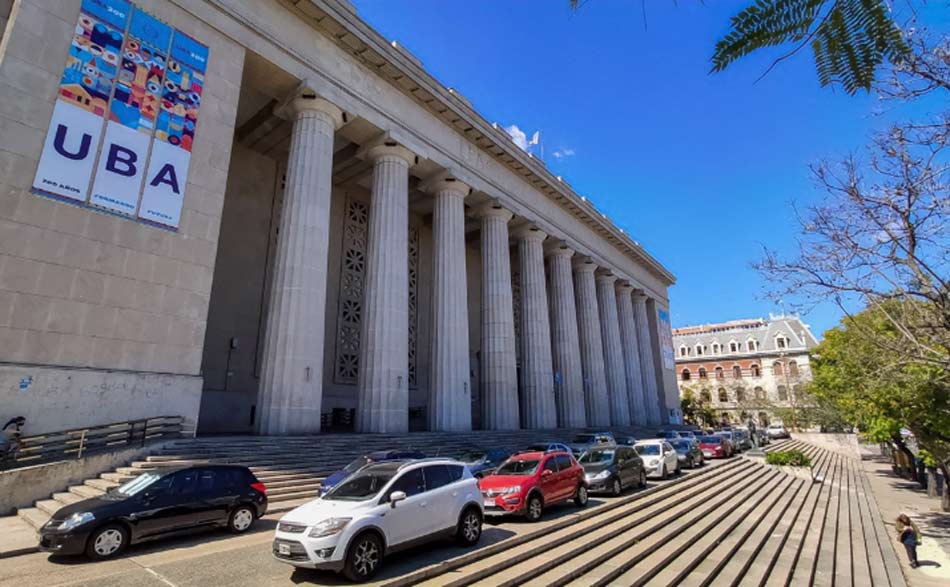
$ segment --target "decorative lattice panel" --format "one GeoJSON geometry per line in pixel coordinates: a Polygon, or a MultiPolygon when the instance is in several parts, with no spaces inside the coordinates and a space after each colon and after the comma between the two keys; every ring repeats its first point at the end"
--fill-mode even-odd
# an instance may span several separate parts
{"type": "Polygon", "coordinates": [[[409,304],[408,311],[408,375],[409,387],[414,388],[417,384],[417,334],[418,312],[418,274],[420,241],[418,228],[410,226],[408,234],[408,300],[409,304]]]}
{"type": "Polygon", "coordinates": [[[359,361],[363,290],[365,279],[367,232],[368,228],[368,205],[358,201],[346,199],[342,254],[342,265],[340,275],[340,293],[338,310],[335,373],[335,382],[343,384],[356,384],[357,380],[359,361]]]}

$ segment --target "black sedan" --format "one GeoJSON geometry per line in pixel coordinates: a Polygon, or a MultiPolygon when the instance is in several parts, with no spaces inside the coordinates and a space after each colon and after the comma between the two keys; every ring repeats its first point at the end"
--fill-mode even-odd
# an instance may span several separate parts
{"type": "Polygon", "coordinates": [[[202,465],[188,468],[147,472],[99,497],[84,500],[59,509],[40,530],[40,550],[63,555],[84,554],[95,560],[111,558],[120,554],[128,545],[209,527],[226,527],[234,533],[244,533],[267,509],[266,488],[247,467],[230,465],[202,465]]]}
{"type": "Polygon", "coordinates": [[[590,449],[581,456],[579,463],[584,470],[589,493],[608,492],[615,496],[620,495],[625,488],[633,486],[642,487],[646,484],[646,473],[642,460],[634,448],[625,446],[599,447],[590,449]]]}
{"type": "Polygon", "coordinates": [[[680,464],[680,468],[687,468],[691,469],[704,464],[704,456],[697,441],[689,438],[672,439],[669,442],[677,452],[677,457],[680,464]]]}

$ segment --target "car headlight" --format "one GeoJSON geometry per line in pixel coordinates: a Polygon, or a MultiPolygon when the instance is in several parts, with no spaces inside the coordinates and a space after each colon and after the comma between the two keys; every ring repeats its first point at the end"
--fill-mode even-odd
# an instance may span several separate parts
{"type": "Polygon", "coordinates": [[[507,495],[516,494],[521,492],[521,486],[511,486],[502,488],[495,490],[501,495],[507,495]]]}
{"type": "Polygon", "coordinates": [[[322,521],[315,525],[310,531],[308,535],[313,538],[320,538],[334,535],[340,532],[348,525],[352,518],[347,517],[345,518],[330,518],[322,521]]]}
{"type": "Polygon", "coordinates": [[[75,528],[79,526],[95,520],[94,514],[90,512],[83,512],[79,513],[76,513],[65,520],[56,528],[59,530],[63,530],[67,531],[75,528]]]}
{"type": "Polygon", "coordinates": [[[610,472],[609,470],[605,470],[592,476],[591,475],[591,480],[597,480],[597,481],[606,479],[610,476],[610,472]]]}

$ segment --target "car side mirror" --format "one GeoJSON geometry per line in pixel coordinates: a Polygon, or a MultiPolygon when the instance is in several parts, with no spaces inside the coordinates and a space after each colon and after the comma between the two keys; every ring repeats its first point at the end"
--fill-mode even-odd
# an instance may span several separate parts
{"type": "Polygon", "coordinates": [[[544,478],[551,476],[554,473],[550,470],[547,470],[547,469],[543,471],[541,476],[544,478]]]}
{"type": "Polygon", "coordinates": [[[398,502],[406,499],[407,497],[406,493],[402,491],[396,491],[391,493],[389,499],[392,508],[394,508],[398,502]]]}

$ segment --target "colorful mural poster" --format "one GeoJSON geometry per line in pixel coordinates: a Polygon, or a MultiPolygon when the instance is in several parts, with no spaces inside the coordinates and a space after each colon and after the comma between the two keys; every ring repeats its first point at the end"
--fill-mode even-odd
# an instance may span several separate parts
{"type": "Polygon", "coordinates": [[[124,33],[132,6],[124,0],[83,0],[80,15],[74,32],[59,89],[59,96],[54,109],[33,187],[41,192],[85,202],[94,164],[96,151],[101,139],[103,122],[118,68],[124,33]]]}
{"type": "Polygon", "coordinates": [[[103,148],[97,168],[90,203],[124,214],[134,215],[139,199],[151,139],[159,111],[160,98],[172,28],[135,8],[121,56],[121,61],[114,87],[103,148]]]}
{"type": "Polygon", "coordinates": [[[208,48],[176,30],[173,38],[163,88],[163,92],[141,205],[138,217],[148,221],[175,228],[179,224],[191,151],[197,124],[208,57],[208,48]]]}
{"type": "Polygon", "coordinates": [[[675,369],[675,359],[671,324],[669,312],[667,310],[657,309],[661,356],[664,369],[671,370],[675,369]]]}

